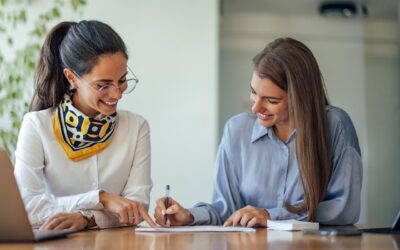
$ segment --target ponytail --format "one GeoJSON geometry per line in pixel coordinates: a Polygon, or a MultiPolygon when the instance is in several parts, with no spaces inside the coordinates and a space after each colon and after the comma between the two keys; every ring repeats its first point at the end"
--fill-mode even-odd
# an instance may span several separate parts
{"type": "Polygon", "coordinates": [[[64,38],[73,24],[77,24],[74,22],[62,22],[57,25],[49,32],[41,49],[38,63],[35,75],[35,93],[32,99],[29,110],[32,111],[36,111],[49,108],[55,108],[58,104],[69,87],[69,83],[63,73],[63,67],[60,55],[60,47],[64,38]]]}

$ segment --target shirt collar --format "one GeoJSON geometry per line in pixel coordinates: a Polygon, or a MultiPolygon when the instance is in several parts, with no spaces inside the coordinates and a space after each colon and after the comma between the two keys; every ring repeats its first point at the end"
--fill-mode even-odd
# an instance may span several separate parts
{"type": "Polygon", "coordinates": [[[253,128],[251,140],[252,143],[256,141],[262,137],[268,134],[272,128],[270,127],[264,127],[260,125],[256,120],[253,127],[253,128]]]}
{"type": "MultiPolygon", "coordinates": [[[[268,134],[270,134],[272,137],[272,134],[274,134],[272,130],[274,128],[270,127],[264,127],[260,125],[256,120],[254,125],[252,133],[251,142],[254,143],[254,142],[268,134]]],[[[291,133],[286,143],[288,143],[293,139],[296,132],[296,129],[294,129],[291,133]]]]}

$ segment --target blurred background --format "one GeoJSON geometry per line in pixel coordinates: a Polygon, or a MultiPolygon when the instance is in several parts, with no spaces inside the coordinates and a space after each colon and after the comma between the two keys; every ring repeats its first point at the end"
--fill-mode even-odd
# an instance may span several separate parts
{"type": "MultiPolygon", "coordinates": [[[[223,126],[229,117],[241,112],[250,110],[249,87],[252,71],[251,58],[268,43],[276,38],[289,36],[304,42],[312,50],[320,65],[331,103],[347,111],[355,124],[361,147],[364,166],[362,198],[362,213],[359,223],[390,224],[400,207],[400,153],[400,0],[360,0],[338,1],[312,0],[205,0],[201,1],[173,0],[126,1],[122,0],[77,0],[83,5],[78,11],[65,6],[60,8],[61,19],[51,20],[45,24],[50,27],[61,20],[97,19],[109,24],[121,35],[127,44],[130,56],[129,64],[140,79],[137,89],[121,101],[120,107],[142,115],[148,120],[151,128],[153,190],[151,196],[150,214],[153,213],[155,199],[164,195],[165,184],[171,185],[171,195],[188,208],[199,201],[211,201],[214,161],[223,126]]],[[[5,65],[16,49],[24,49],[25,42],[31,38],[25,31],[35,24],[28,21],[26,26],[14,30],[14,46],[5,46],[7,42],[1,41],[0,46],[5,58],[1,63],[5,65]]],[[[54,3],[47,0],[31,0],[26,2],[27,18],[35,18],[54,3]]],[[[10,128],[8,112],[0,112],[0,129],[5,135],[10,128]]],[[[24,87],[24,94],[14,98],[28,98],[31,94],[33,82],[31,77],[24,87]]],[[[5,88],[0,88],[0,98],[7,95],[5,88]]],[[[25,1],[15,1],[17,5],[25,1]]],[[[20,113],[26,112],[22,106],[20,113]]]]}

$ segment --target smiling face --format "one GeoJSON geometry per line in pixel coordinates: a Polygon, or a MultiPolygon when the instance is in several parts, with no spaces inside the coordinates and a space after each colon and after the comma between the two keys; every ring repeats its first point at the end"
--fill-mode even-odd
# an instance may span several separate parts
{"type": "Polygon", "coordinates": [[[260,78],[257,73],[258,72],[253,72],[251,83],[251,101],[253,102],[252,111],[256,114],[258,118],[258,122],[264,127],[281,126],[289,126],[288,100],[288,96],[286,92],[277,85],[267,78],[260,78]]]}
{"type": "Polygon", "coordinates": [[[97,62],[90,72],[79,77],[75,73],[68,69],[64,69],[64,74],[71,84],[76,90],[73,96],[73,102],[75,107],[83,113],[90,117],[94,117],[99,114],[110,115],[116,112],[118,102],[122,97],[123,88],[108,87],[106,91],[99,92],[98,89],[105,85],[113,84],[116,87],[120,87],[121,83],[125,82],[127,73],[127,60],[123,53],[118,52],[113,54],[106,54],[99,57],[97,62]]]}

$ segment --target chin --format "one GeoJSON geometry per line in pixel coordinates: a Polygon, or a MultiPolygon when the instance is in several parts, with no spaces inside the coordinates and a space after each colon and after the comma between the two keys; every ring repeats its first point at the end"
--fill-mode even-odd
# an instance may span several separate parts
{"type": "Polygon", "coordinates": [[[266,127],[271,127],[275,125],[277,120],[276,117],[277,119],[276,115],[272,114],[264,114],[266,115],[257,114],[257,121],[261,126],[266,127]]]}
{"type": "Polygon", "coordinates": [[[107,116],[111,115],[117,111],[115,110],[111,111],[109,110],[107,111],[103,111],[100,113],[107,116]]]}
{"type": "Polygon", "coordinates": [[[271,121],[266,121],[258,119],[258,123],[262,126],[265,127],[271,127],[275,125],[275,123],[271,121]]]}
{"type": "Polygon", "coordinates": [[[114,107],[107,106],[103,104],[101,105],[99,105],[98,110],[101,114],[106,115],[107,115],[107,116],[112,114],[116,112],[117,110],[117,105],[112,106],[114,107]]]}

